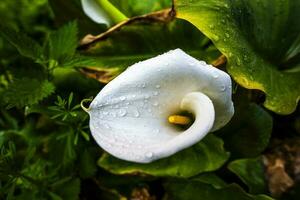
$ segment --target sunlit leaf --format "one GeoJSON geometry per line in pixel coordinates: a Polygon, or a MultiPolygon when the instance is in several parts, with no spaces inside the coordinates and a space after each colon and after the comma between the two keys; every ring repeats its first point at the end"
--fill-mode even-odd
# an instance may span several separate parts
{"type": "Polygon", "coordinates": [[[300,29],[300,23],[299,19],[300,15],[300,1],[296,0],[291,0],[283,1],[279,0],[273,1],[266,0],[252,1],[243,0],[239,1],[223,0],[176,0],[177,17],[187,20],[193,24],[212,40],[216,46],[228,59],[227,69],[234,79],[245,88],[254,89],[258,89],[266,93],[265,107],[275,112],[282,114],[290,114],[295,110],[300,97],[300,72],[288,72],[295,66],[299,65],[300,61],[300,41],[299,37],[300,29]]]}

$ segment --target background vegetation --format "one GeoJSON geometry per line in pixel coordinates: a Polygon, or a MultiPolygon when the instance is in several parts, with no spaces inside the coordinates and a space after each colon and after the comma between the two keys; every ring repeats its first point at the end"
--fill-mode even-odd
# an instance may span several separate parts
{"type": "Polygon", "coordinates": [[[296,0],[283,1],[259,0],[254,1],[206,0],[177,0],[174,8],[170,0],[153,0],[149,1],[131,0],[110,0],[114,5],[129,18],[159,11],[165,14],[162,18],[158,15],[147,16],[131,21],[120,28],[107,32],[108,26],[92,22],[82,11],[80,0],[1,0],[0,7],[0,199],[40,200],[45,199],[61,200],[90,199],[133,199],[137,200],[174,199],[237,200],[299,199],[300,161],[300,112],[297,104],[300,94],[300,20],[300,3],[296,0]],[[148,164],[139,164],[122,161],[103,152],[90,135],[87,115],[80,107],[81,100],[96,95],[106,83],[132,64],[179,47],[192,56],[213,64],[231,75],[234,81],[233,96],[236,112],[230,123],[222,129],[210,134],[197,144],[170,157],[148,164]],[[88,34],[97,35],[103,33],[98,39],[92,38],[79,42],[88,34]]]}

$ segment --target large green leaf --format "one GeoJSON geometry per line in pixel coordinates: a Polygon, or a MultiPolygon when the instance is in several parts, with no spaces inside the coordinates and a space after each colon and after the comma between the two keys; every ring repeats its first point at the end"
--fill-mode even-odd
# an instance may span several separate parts
{"type": "Polygon", "coordinates": [[[177,20],[168,24],[162,23],[145,23],[139,22],[127,25],[120,30],[106,36],[84,50],[83,51],[88,56],[94,56],[97,60],[97,68],[116,68],[123,70],[135,63],[158,55],[173,49],[180,48],[192,56],[205,61],[211,62],[217,58],[220,54],[215,48],[211,46],[208,39],[198,30],[192,25],[182,20],[177,20]]]}
{"type": "Polygon", "coordinates": [[[193,200],[197,199],[210,200],[273,200],[269,197],[264,195],[251,195],[242,190],[238,185],[234,184],[228,185],[224,187],[217,187],[213,184],[207,184],[200,180],[184,180],[174,180],[170,181],[166,184],[167,196],[166,200],[193,200]]]}
{"type": "Polygon", "coordinates": [[[261,156],[257,158],[251,159],[244,159],[236,160],[228,164],[228,169],[234,173],[248,186],[251,193],[258,194],[265,193],[267,188],[265,180],[264,169],[261,156]]]}
{"type": "Polygon", "coordinates": [[[116,174],[143,173],[156,176],[166,176],[185,177],[189,177],[198,174],[202,172],[213,171],[217,169],[222,166],[229,156],[229,155],[223,148],[223,141],[212,134],[210,134],[201,141],[195,145],[176,154],[167,158],[162,159],[148,164],[140,164],[131,162],[127,162],[116,158],[105,153],[100,159],[98,165],[109,171],[116,174]]]}
{"type": "Polygon", "coordinates": [[[228,59],[227,69],[236,81],[244,87],[250,89],[258,89],[265,92],[266,98],[264,103],[265,107],[275,112],[282,114],[288,114],[294,111],[300,98],[300,74],[299,70],[300,58],[300,0],[276,0],[272,1],[268,0],[207,0],[176,0],[177,17],[188,20],[198,28],[208,37],[213,41],[216,46],[228,59]]]}
{"type": "Polygon", "coordinates": [[[247,157],[255,157],[259,155],[267,146],[271,135],[273,123],[272,122],[272,117],[263,109],[254,103],[250,104],[245,103],[239,104],[237,103],[235,107],[235,114],[229,124],[216,133],[223,138],[224,142],[225,148],[231,152],[232,157],[236,158],[247,157]]]}

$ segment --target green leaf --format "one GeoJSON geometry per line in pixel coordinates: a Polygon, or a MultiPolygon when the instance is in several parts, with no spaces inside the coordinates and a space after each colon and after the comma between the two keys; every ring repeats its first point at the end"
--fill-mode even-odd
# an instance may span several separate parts
{"type": "Polygon", "coordinates": [[[233,158],[246,157],[255,157],[259,155],[267,146],[269,142],[271,135],[273,123],[272,118],[267,112],[256,104],[252,103],[253,104],[241,104],[235,106],[235,114],[229,123],[223,128],[216,133],[223,138],[224,142],[225,148],[231,152],[233,158]]]}
{"type": "Polygon", "coordinates": [[[49,45],[49,60],[55,60],[59,62],[60,62],[61,59],[65,59],[66,56],[70,56],[74,55],[76,49],[78,44],[78,40],[77,36],[78,30],[77,24],[75,21],[67,24],[62,27],[56,31],[55,31],[50,34],[48,47],[49,45]]]}
{"type": "Polygon", "coordinates": [[[204,172],[213,171],[221,167],[228,158],[229,154],[223,149],[223,141],[212,134],[209,134],[201,141],[195,145],[176,154],[167,158],[162,159],[148,164],[140,164],[121,160],[107,154],[103,155],[98,162],[99,166],[113,173],[118,174],[130,174],[143,173],[155,176],[166,176],[185,177],[189,177],[204,172]]]}
{"type": "Polygon", "coordinates": [[[80,179],[78,178],[74,179],[72,179],[66,182],[60,183],[55,185],[54,189],[55,193],[56,194],[64,200],[79,200],[80,186],[80,179]]]}
{"type": "Polygon", "coordinates": [[[239,84],[248,89],[257,89],[265,92],[266,96],[264,106],[269,109],[280,114],[290,114],[295,110],[300,97],[300,72],[287,72],[300,63],[300,11],[300,1],[296,0],[290,0],[284,1],[278,0],[274,1],[266,0],[252,1],[242,0],[238,1],[226,0],[194,0],[190,1],[186,0],[176,0],[177,17],[187,20],[193,24],[215,43],[216,46],[228,59],[227,67],[228,71],[239,84]]]}
{"type": "Polygon", "coordinates": [[[249,159],[244,159],[236,160],[228,164],[228,169],[234,173],[249,187],[250,191],[250,193],[257,194],[266,193],[267,186],[266,185],[265,179],[264,168],[261,157],[257,157],[259,158],[249,159]]]}
{"type": "Polygon", "coordinates": [[[89,150],[85,149],[81,155],[80,153],[79,168],[79,172],[81,177],[86,178],[94,176],[97,170],[96,160],[92,154],[92,153],[94,153],[89,150]]]}
{"type": "Polygon", "coordinates": [[[10,84],[3,94],[4,100],[8,105],[10,107],[23,107],[27,105],[32,105],[37,103],[41,100],[47,97],[54,92],[55,87],[52,83],[46,80],[40,81],[42,80],[35,79],[23,78],[21,79],[15,80],[14,82],[10,84]]]}
{"type": "Polygon", "coordinates": [[[162,23],[154,23],[150,24],[139,22],[127,25],[120,30],[111,34],[85,49],[82,53],[88,56],[95,57],[97,60],[97,64],[93,66],[101,69],[106,68],[111,68],[120,69],[119,73],[124,70],[129,66],[140,61],[159,55],[173,49],[180,48],[192,56],[210,63],[220,55],[216,49],[210,45],[210,41],[202,35],[200,31],[190,24],[182,20],[176,20],[168,24],[162,23]]]}
{"type": "Polygon", "coordinates": [[[197,181],[202,183],[209,184],[218,189],[226,186],[227,185],[223,180],[213,173],[204,173],[192,178],[193,181],[197,181]]]}
{"type": "Polygon", "coordinates": [[[97,64],[97,59],[92,57],[85,56],[77,54],[70,56],[66,56],[60,59],[60,64],[59,62],[60,67],[64,67],[67,68],[67,67],[71,68],[76,67],[89,66],[93,66],[97,64]]]}
{"type": "Polygon", "coordinates": [[[216,188],[212,185],[203,183],[201,181],[193,180],[184,180],[174,180],[167,182],[166,187],[167,195],[166,200],[194,200],[199,198],[207,200],[272,200],[272,198],[265,195],[251,195],[242,190],[239,186],[235,184],[231,184],[221,188],[216,188]]]}
{"type": "Polygon", "coordinates": [[[21,55],[32,59],[34,60],[38,60],[42,58],[43,54],[42,53],[42,47],[35,41],[29,37],[25,34],[20,31],[18,31],[18,32],[11,28],[6,26],[5,27],[0,25],[0,36],[1,36],[11,43],[19,52],[21,55]]]}

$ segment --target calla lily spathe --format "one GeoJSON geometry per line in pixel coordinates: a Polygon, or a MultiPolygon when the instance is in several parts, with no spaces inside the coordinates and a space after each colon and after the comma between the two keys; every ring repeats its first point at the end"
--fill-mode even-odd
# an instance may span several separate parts
{"type": "Polygon", "coordinates": [[[101,24],[106,24],[108,27],[112,23],[108,15],[107,14],[101,7],[97,2],[96,0],[81,0],[82,7],[85,14],[91,19],[95,22],[101,24]]]}
{"type": "Polygon", "coordinates": [[[90,117],[90,128],[93,136],[99,145],[110,154],[121,159],[141,163],[148,163],[161,158],[167,157],[200,141],[208,132],[216,130],[222,127],[230,120],[234,113],[234,109],[231,97],[232,92],[231,87],[231,80],[228,74],[188,55],[180,49],[176,49],[150,59],[134,64],[104,87],[92,102],[88,110],[90,117]],[[177,129],[174,125],[168,122],[168,117],[181,111],[182,110],[188,111],[194,114],[195,120],[193,124],[186,130],[177,129]]]}

